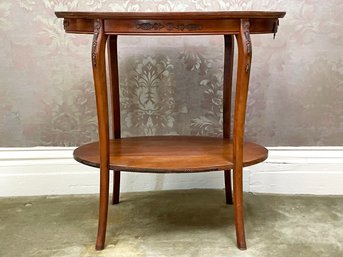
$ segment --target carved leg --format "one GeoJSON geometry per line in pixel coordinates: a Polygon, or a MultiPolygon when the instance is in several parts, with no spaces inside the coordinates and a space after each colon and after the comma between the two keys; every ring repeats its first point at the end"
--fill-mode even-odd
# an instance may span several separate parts
{"type": "Polygon", "coordinates": [[[92,46],[92,52],[91,59],[92,57],[93,76],[95,89],[97,110],[99,135],[100,155],[100,195],[99,208],[98,229],[98,233],[96,243],[96,250],[101,250],[104,248],[106,233],[108,208],[109,186],[109,130],[108,107],[107,93],[106,76],[105,55],[106,35],[104,34],[103,21],[97,18],[94,23],[94,34],[92,46]]]}
{"type": "Polygon", "coordinates": [[[244,225],[243,202],[243,153],[244,131],[245,117],[249,82],[251,59],[252,51],[249,28],[250,24],[248,19],[241,19],[240,34],[236,35],[238,46],[238,56],[237,79],[235,105],[233,144],[233,155],[234,167],[233,171],[234,207],[235,223],[236,229],[237,245],[239,249],[243,250],[247,249],[246,245],[244,225]]]}
{"type": "Polygon", "coordinates": [[[233,203],[232,196],[231,179],[231,170],[225,170],[224,173],[225,188],[226,200],[226,204],[232,205],[233,203]]]}
{"type": "MultiPolygon", "coordinates": [[[[114,138],[121,138],[120,110],[119,88],[118,67],[117,41],[117,35],[110,35],[108,39],[107,49],[108,55],[109,74],[110,84],[111,97],[112,113],[113,113],[112,120],[112,125],[114,138]]],[[[113,185],[112,204],[119,204],[120,186],[120,171],[113,171],[113,185]]]]}
{"type": "Polygon", "coordinates": [[[119,203],[120,187],[120,171],[113,171],[113,187],[112,204],[114,205],[119,203]]]}

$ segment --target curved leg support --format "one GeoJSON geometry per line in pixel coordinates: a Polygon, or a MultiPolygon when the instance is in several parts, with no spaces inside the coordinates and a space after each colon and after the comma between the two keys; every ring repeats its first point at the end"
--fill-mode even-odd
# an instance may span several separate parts
{"type": "Polygon", "coordinates": [[[238,56],[237,79],[235,103],[234,127],[233,136],[233,156],[234,166],[233,173],[234,205],[234,211],[236,231],[237,243],[238,248],[242,250],[247,249],[246,245],[244,225],[243,202],[243,154],[244,132],[245,117],[247,101],[251,62],[252,52],[252,48],[249,29],[250,23],[248,19],[241,19],[240,33],[236,35],[238,46],[238,56]]]}
{"type": "Polygon", "coordinates": [[[94,22],[94,35],[92,45],[92,55],[91,53],[93,72],[93,76],[95,89],[97,110],[99,135],[100,155],[100,195],[99,208],[98,229],[98,233],[96,243],[96,250],[101,250],[104,248],[105,242],[107,222],[108,207],[109,189],[109,130],[108,107],[107,93],[106,76],[105,55],[106,35],[104,34],[103,21],[97,18],[94,22]]]}

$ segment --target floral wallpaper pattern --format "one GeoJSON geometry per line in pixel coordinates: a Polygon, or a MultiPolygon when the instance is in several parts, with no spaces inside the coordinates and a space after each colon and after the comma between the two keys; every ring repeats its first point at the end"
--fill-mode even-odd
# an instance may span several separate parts
{"type": "Polygon", "coordinates": [[[175,120],[174,116],[175,104],[174,100],[175,90],[175,83],[172,83],[173,77],[173,67],[168,56],[155,56],[149,55],[148,57],[144,56],[137,56],[132,60],[133,64],[129,66],[125,72],[127,77],[121,85],[121,114],[123,118],[122,126],[123,132],[123,136],[140,135],[145,135],[150,136],[158,134],[169,133],[173,131],[175,120]]]}
{"type": "MultiPolygon", "coordinates": [[[[291,145],[343,145],[343,2],[339,0],[291,0],[287,1],[277,0],[214,0],[155,0],[151,1],[135,0],[41,0],[2,0],[0,6],[0,146],[35,146],[39,145],[72,146],[97,140],[97,125],[90,59],[91,35],[81,35],[65,34],[61,20],[55,17],[54,11],[63,10],[97,11],[187,11],[244,10],[279,10],[287,12],[286,18],[280,20],[279,33],[274,41],[271,35],[253,35],[252,40],[254,52],[248,105],[246,138],[268,146],[291,145]]],[[[181,134],[222,136],[223,37],[219,36],[157,37],[139,37],[121,36],[119,42],[122,136],[181,134]]]]}

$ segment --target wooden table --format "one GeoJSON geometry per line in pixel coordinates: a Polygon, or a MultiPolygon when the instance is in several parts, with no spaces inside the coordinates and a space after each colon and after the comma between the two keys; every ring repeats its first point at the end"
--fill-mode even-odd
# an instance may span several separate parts
{"type": "Polygon", "coordinates": [[[113,205],[119,202],[120,171],[167,173],[199,172],[224,170],[225,180],[226,202],[230,204],[234,203],[234,208],[237,243],[239,249],[246,249],[243,213],[242,170],[243,166],[247,166],[264,161],[267,157],[267,150],[262,146],[252,143],[244,142],[244,128],[252,53],[252,42],[249,34],[276,33],[279,25],[279,19],[284,16],[286,12],[247,12],[190,12],[154,13],[104,12],[56,12],[57,17],[64,19],[63,23],[65,31],[69,33],[93,34],[93,40],[91,48],[91,57],[96,98],[98,119],[99,141],[81,146],[74,151],[74,158],[81,163],[100,168],[100,196],[98,234],[95,249],[100,250],[104,248],[106,232],[109,192],[109,169],[114,171],[113,205]],[[121,138],[117,43],[118,35],[143,35],[147,36],[160,35],[224,35],[224,74],[223,97],[223,138],[180,136],[168,136],[121,138]],[[238,57],[235,105],[233,115],[234,125],[231,137],[231,101],[234,47],[234,37],[236,38],[238,50],[238,57]],[[109,114],[105,56],[106,44],[107,44],[110,96],[113,116],[112,121],[114,138],[110,140],[109,131],[109,114]],[[233,202],[231,190],[231,169],[233,169],[233,202]]]}

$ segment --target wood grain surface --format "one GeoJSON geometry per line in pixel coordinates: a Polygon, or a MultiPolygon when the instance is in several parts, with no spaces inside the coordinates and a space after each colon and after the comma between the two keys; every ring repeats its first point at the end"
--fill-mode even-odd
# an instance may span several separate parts
{"type": "Polygon", "coordinates": [[[286,13],[282,12],[258,11],[225,11],[203,12],[66,12],[60,11],[62,12],[54,12],[58,18],[81,18],[98,19],[115,19],[117,18],[122,20],[125,19],[174,19],[178,20],[183,19],[187,16],[187,19],[216,19],[239,18],[280,18],[284,17],[286,13]]]}
{"type": "MultiPolygon", "coordinates": [[[[155,136],[153,137],[139,137],[116,139],[110,140],[110,168],[114,170],[141,172],[176,173],[227,170],[233,168],[233,152],[232,141],[227,139],[208,137],[174,136],[155,136]]],[[[74,151],[74,158],[78,161],[89,166],[98,167],[100,162],[99,155],[99,146],[98,141],[81,146],[74,151]]],[[[244,166],[255,164],[264,161],[267,157],[267,149],[259,145],[252,143],[245,143],[243,160],[244,166]]]]}

